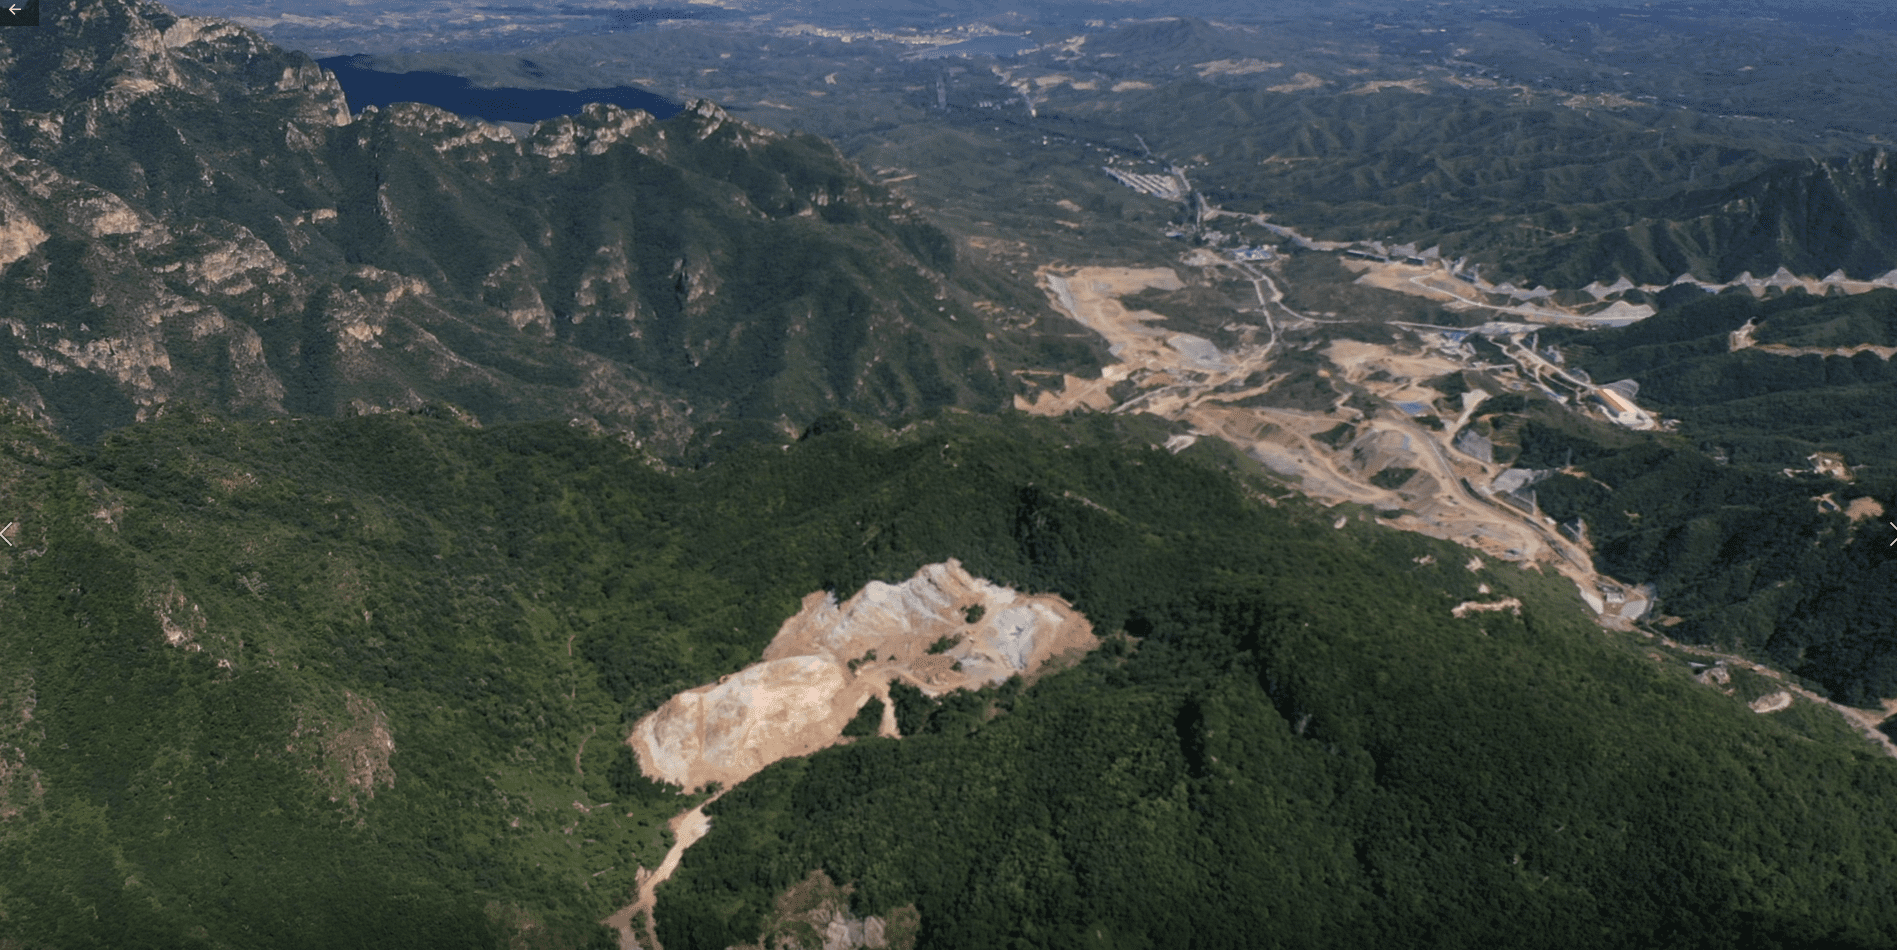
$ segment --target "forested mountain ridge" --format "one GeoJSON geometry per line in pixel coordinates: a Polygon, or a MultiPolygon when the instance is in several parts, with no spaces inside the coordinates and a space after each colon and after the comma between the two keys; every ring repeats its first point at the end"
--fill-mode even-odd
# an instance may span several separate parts
{"type": "Polygon", "coordinates": [[[605,106],[542,124],[524,138],[419,105],[367,111],[351,119],[334,81],[308,61],[225,21],[177,17],[144,0],[107,0],[0,39],[0,149],[0,297],[11,338],[0,350],[0,393],[85,438],[181,398],[243,414],[331,414],[447,400],[483,419],[586,416],[671,447],[711,415],[797,424],[836,404],[877,413],[1002,404],[1008,387],[964,293],[951,286],[952,245],[819,139],[763,131],[704,103],[665,123],[605,106]]]}
{"type": "Polygon", "coordinates": [[[1466,548],[1373,527],[1374,515],[1260,496],[1215,445],[1175,454],[1144,444],[1164,432],[1138,419],[1035,420],[962,417],[896,431],[840,415],[796,444],[742,448],[693,473],[661,474],[620,440],[560,422],[486,427],[399,412],[352,419],[232,423],[175,410],[85,448],[14,418],[0,426],[0,475],[18,548],[0,548],[0,861],[0,940],[63,947],[611,947],[596,922],[621,905],[665,850],[664,819],[696,801],[644,780],[622,739],[633,721],[675,693],[745,667],[809,592],[849,593],[952,556],[995,583],[1067,597],[1108,640],[1077,668],[976,693],[901,697],[902,739],[867,739],[770,766],[714,805],[712,830],[658,894],[658,934],[671,950],[754,941],[774,895],[819,867],[852,888],[858,916],[917,907],[919,947],[1117,945],[1265,946],[1411,944],[1880,947],[1895,939],[1897,765],[1812,703],[1761,717],[1634,634],[1601,631],[1561,578],[1467,560],[1466,548]]]}
{"type": "Polygon", "coordinates": [[[1897,268],[1897,176],[1892,175],[1889,153],[1882,149],[1820,160],[1778,162],[1746,180],[1721,188],[1689,192],[1637,206],[1631,222],[1621,228],[1557,244],[1524,261],[1524,266],[1558,279],[1617,271],[1638,282],[1664,283],[1686,274],[1710,282],[1729,282],[1747,272],[1764,279],[1782,268],[1793,275],[1821,278],[1837,270],[1857,280],[1875,279],[1897,268]]]}
{"type": "MultiPolygon", "coordinates": [[[[1815,279],[1837,270],[1867,280],[1897,268],[1897,212],[1881,138],[1858,135],[1833,139],[1784,121],[1682,107],[1665,99],[1666,77],[1689,71],[1662,63],[1611,70],[1613,77],[1551,79],[1562,43],[1518,36],[1536,55],[1505,70],[1468,47],[1488,48],[1484,40],[1443,44],[1441,24],[1463,34],[1511,30],[1443,10],[1402,26],[1383,24],[1362,31],[1204,22],[1188,17],[1111,24],[997,67],[1013,80],[1043,83],[1030,127],[1117,145],[1142,157],[1189,168],[1192,185],[1224,210],[1261,213],[1319,239],[1437,245],[1447,260],[1466,258],[1492,280],[1575,288],[1597,281],[1664,285],[1687,272],[1707,282],[1728,282],[1747,270],[1762,278],[1782,267],[1815,279]]],[[[1776,56],[1760,53],[1763,68],[1778,69],[1776,56]]],[[[1719,85],[1704,69],[1694,79],[1719,85]]]]}
{"type": "Polygon", "coordinates": [[[1507,89],[1461,87],[1430,76],[1427,96],[1409,90],[1335,91],[1322,87],[1293,94],[1184,80],[1103,103],[1059,90],[1044,110],[1086,118],[1105,111],[1161,149],[1204,156],[1192,179],[1226,209],[1268,212],[1278,221],[1333,240],[1399,239],[1477,263],[1489,277],[1571,288],[1625,277],[1637,283],[1663,285],[1686,273],[1709,282],[1727,282],[1747,271],[1764,278],[1783,266],[1796,275],[1820,278],[1838,269],[1855,279],[1873,279],[1897,267],[1897,193],[1884,149],[1818,159],[1791,159],[1784,144],[1763,136],[1750,141],[1702,117],[1646,108],[1595,112],[1557,102],[1518,102],[1507,89]],[[1210,127],[1195,118],[1207,114],[1228,115],[1227,124],[1210,127]]]}

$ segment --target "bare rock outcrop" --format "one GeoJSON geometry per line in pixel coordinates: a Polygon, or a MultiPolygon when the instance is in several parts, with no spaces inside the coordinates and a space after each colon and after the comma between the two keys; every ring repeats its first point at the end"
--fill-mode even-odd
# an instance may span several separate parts
{"type": "MultiPolygon", "coordinates": [[[[329,788],[331,801],[346,801],[353,808],[364,799],[372,799],[378,788],[386,789],[394,787],[396,776],[390,762],[395,746],[386,714],[373,700],[345,690],[346,724],[325,719],[316,725],[323,759],[319,778],[329,788]]],[[[298,734],[305,731],[299,723],[298,734]]]]}
{"type": "Polygon", "coordinates": [[[913,905],[897,907],[884,916],[853,917],[848,909],[852,886],[837,886],[823,870],[813,870],[804,880],[790,887],[775,900],[773,912],[764,919],[760,943],[730,948],[736,950],[905,950],[914,946],[921,917],[913,905]]]}

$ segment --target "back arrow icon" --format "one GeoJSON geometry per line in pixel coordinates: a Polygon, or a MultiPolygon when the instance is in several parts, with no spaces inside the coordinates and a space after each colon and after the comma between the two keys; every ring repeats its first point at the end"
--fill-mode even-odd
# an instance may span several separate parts
{"type": "Polygon", "coordinates": [[[8,7],[8,11],[10,14],[17,15],[21,12],[21,7],[16,3],[8,7]]]}

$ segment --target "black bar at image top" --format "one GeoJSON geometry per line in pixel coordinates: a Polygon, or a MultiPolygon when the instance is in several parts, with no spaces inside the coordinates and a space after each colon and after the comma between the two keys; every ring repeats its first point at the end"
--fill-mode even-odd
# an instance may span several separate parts
{"type": "Polygon", "coordinates": [[[40,0],[0,0],[0,27],[21,26],[39,26],[40,0]]]}

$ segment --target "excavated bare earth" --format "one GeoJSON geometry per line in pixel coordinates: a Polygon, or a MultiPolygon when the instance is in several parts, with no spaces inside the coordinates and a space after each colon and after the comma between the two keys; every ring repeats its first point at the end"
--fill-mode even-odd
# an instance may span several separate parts
{"type": "Polygon", "coordinates": [[[886,697],[889,682],[903,679],[930,695],[999,683],[1016,674],[1033,675],[1050,658],[1098,645],[1088,622],[1061,598],[1049,595],[1030,596],[974,578],[954,559],[926,567],[900,585],[872,582],[841,606],[826,592],[807,595],[800,612],[785,623],[757,663],[716,683],[681,692],[636,724],[629,740],[647,776],[696,790],[713,781],[730,788],[780,758],[808,754],[838,742],[843,728],[871,696],[885,698],[885,726],[893,734],[893,713],[886,697]],[[959,638],[953,647],[935,656],[926,651],[941,637],[959,638]],[[978,622],[965,621],[965,608],[982,607],[978,622]]]}
{"type": "MultiPolygon", "coordinates": [[[[1038,272],[1053,307],[1105,338],[1115,359],[1096,380],[1062,377],[1062,388],[1016,397],[1016,408],[1043,416],[1088,409],[1123,412],[1135,409],[1189,424],[1193,434],[1167,442],[1182,447],[1201,435],[1225,440],[1296,485],[1304,494],[1326,504],[1353,502],[1401,512],[1382,522],[1399,529],[1453,541],[1526,567],[1549,566],[1571,580],[1604,626],[1625,629],[1650,606],[1638,591],[1614,601],[1604,596],[1610,587],[1626,589],[1594,571],[1588,546],[1562,537],[1551,520],[1474,494],[1461,486],[1490,484],[1504,467],[1453,450],[1448,439],[1463,427],[1484,398],[1477,392],[1463,394],[1460,418],[1432,433],[1395,406],[1400,403],[1441,404],[1443,395],[1423,384],[1463,367],[1442,355],[1347,339],[1331,339],[1321,351],[1328,364],[1319,375],[1347,383],[1390,405],[1369,414],[1347,405],[1343,395],[1325,412],[1239,404],[1239,399],[1272,386],[1250,387],[1254,378],[1272,379],[1273,347],[1248,345],[1230,352],[1180,345],[1184,337],[1150,325],[1164,320],[1155,312],[1128,310],[1119,298],[1148,288],[1175,289],[1184,285],[1171,268],[1082,267],[1065,273],[1046,266],[1038,272]],[[1413,469],[1415,473],[1396,489],[1378,488],[1369,477],[1392,467],[1413,469]],[[1344,421],[1356,428],[1353,439],[1336,448],[1316,438],[1344,421]],[[1140,391],[1116,407],[1107,391],[1117,385],[1140,391]]],[[[1788,681],[1785,689],[1752,705],[1763,714],[1788,708],[1794,695],[1827,706],[1895,758],[1897,744],[1879,730],[1879,724],[1897,713],[1897,700],[1886,700],[1884,711],[1870,712],[1842,706],[1788,681]]],[[[1783,681],[1782,674],[1761,664],[1660,638],[1675,649],[1717,658],[1783,681]]],[[[1509,598],[1490,603],[1467,601],[1451,611],[1458,619],[1487,611],[1521,611],[1519,601],[1509,598]]],[[[1390,264],[1374,271],[1415,292],[1442,288],[1390,264]]],[[[1847,514],[1855,520],[1883,517],[1883,506],[1872,498],[1848,501],[1847,514]]],[[[1850,480],[1842,459],[1822,454],[1811,457],[1814,470],[1850,480]]],[[[1750,324],[1733,334],[1732,349],[1753,346],[1750,324]]],[[[1481,570],[1481,558],[1471,558],[1469,570],[1481,570]]],[[[1410,268],[1435,277],[1441,269],[1410,268]]],[[[1286,319],[1304,319],[1280,305],[1286,319]]]]}
{"type": "MultiPolygon", "coordinates": [[[[1126,309],[1120,298],[1147,288],[1174,289],[1185,286],[1173,269],[1092,266],[1063,273],[1044,267],[1039,274],[1054,308],[1104,337],[1115,360],[1098,379],[1063,378],[1063,388],[1016,397],[1016,408],[1043,416],[1112,406],[1106,391],[1125,380],[1141,393],[1110,411],[1138,410],[1190,424],[1195,434],[1226,440],[1325,504],[1348,502],[1404,512],[1386,522],[1394,527],[1465,544],[1496,558],[1527,564],[1545,564],[1570,577],[1606,623],[1618,623],[1596,592],[1601,582],[1585,549],[1560,537],[1553,527],[1505,507],[1476,499],[1460,488],[1462,482],[1487,485],[1503,469],[1449,450],[1446,432],[1432,433],[1395,408],[1368,415],[1345,405],[1342,394],[1328,412],[1275,408],[1244,401],[1275,383],[1271,346],[1248,345],[1229,352],[1190,346],[1180,334],[1150,325],[1164,319],[1156,313],[1126,309]],[[1377,487],[1369,477],[1390,466],[1416,469],[1418,476],[1396,490],[1377,487]],[[1315,438],[1342,421],[1357,425],[1358,433],[1351,443],[1336,450],[1315,438]],[[1250,387],[1245,381],[1262,376],[1272,382],[1250,387]]],[[[1461,369],[1460,363],[1432,353],[1406,353],[1386,345],[1337,338],[1323,348],[1327,375],[1369,391],[1387,403],[1436,402],[1442,395],[1421,383],[1461,369]]],[[[1465,417],[1482,396],[1465,397],[1465,417]]]]}
{"type": "MultiPolygon", "coordinates": [[[[1099,644],[1088,621],[1059,596],[1023,594],[971,576],[957,560],[926,566],[900,585],[873,581],[841,605],[824,591],[805,596],[800,611],[784,623],[758,662],[719,681],[682,692],[636,723],[628,739],[646,776],[696,791],[715,781],[727,790],[781,758],[808,754],[843,741],[842,730],[872,696],[884,700],[882,735],[897,735],[888,684],[900,679],[931,695],[1001,683],[1016,675],[1032,678],[1058,659],[1087,652],[1099,644]],[[945,636],[955,642],[940,654],[927,652],[945,636]],[[974,623],[966,618],[979,606],[974,623]]],[[[641,875],[638,900],[604,921],[619,931],[622,949],[639,946],[631,927],[642,911],[650,922],[657,886],[669,876],[685,850],[710,828],[701,806],[672,819],[676,843],[657,870],[641,875]]],[[[647,946],[658,946],[648,925],[647,946]]]]}

